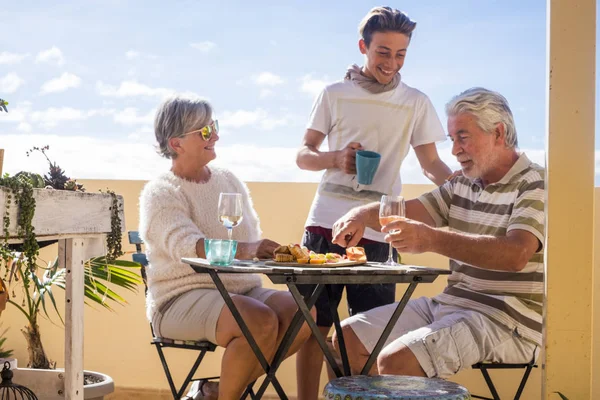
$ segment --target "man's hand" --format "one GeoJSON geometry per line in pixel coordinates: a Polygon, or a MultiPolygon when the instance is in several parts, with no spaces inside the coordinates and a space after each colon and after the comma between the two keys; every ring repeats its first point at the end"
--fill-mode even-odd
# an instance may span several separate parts
{"type": "Polygon", "coordinates": [[[335,159],[335,166],[347,174],[356,174],[356,152],[363,149],[361,144],[358,142],[350,142],[346,148],[337,152],[335,159]]]}
{"type": "Polygon", "coordinates": [[[356,212],[350,211],[336,222],[333,226],[332,231],[332,235],[333,237],[332,242],[342,247],[349,247],[356,246],[363,236],[366,227],[365,223],[356,212]]]}
{"type": "Polygon", "coordinates": [[[404,219],[392,222],[387,225],[382,227],[381,231],[387,233],[385,240],[388,242],[401,253],[409,253],[418,254],[432,250],[435,238],[435,229],[423,223],[409,219],[404,219]]]}
{"type": "Polygon", "coordinates": [[[456,177],[464,175],[463,174],[462,169],[460,169],[455,171],[445,179],[447,180],[445,181],[449,181],[456,177]]]}
{"type": "Polygon", "coordinates": [[[279,245],[278,243],[273,241],[269,239],[263,239],[255,242],[245,243],[239,243],[238,250],[236,254],[236,258],[241,259],[251,259],[255,258],[264,259],[269,259],[273,258],[273,252],[279,245]]]}

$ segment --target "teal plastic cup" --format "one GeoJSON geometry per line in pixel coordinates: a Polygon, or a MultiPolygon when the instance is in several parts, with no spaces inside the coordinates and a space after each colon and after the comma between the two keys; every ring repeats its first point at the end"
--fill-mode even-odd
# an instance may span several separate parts
{"type": "Polygon", "coordinates": [[[205,239],[204,242],[206,257],[211,265],[224,266],[229,266],[233,262],[237,247],[237,241],[233,240],[217,239],[205,239]]]}
{"type": "Polygon", "coordinates": [[[381,160],[381,154],[371,151],[360,150],[356,152],[356,158],[357,180],[359,184],[367,185],[371,185],[381,160]]]}

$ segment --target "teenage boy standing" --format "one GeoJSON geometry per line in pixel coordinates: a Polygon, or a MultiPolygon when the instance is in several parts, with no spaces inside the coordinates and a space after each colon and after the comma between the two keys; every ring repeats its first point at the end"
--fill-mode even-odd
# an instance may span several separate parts
{"type": "MultiPolygon", "coordinates": [[[[376,7],[369,12],[359,25],[359,51],[366,56],[364,67],[354,65],[348,69],[344,80],[327,86],[316,99],[304,137],[303,143],[297,155],[297,164],[302,169],[316,171],[325,170],[306,221],[303,245],[318,253],[336,252],[345,255],[345,249],[332,243],[331,229],[338,218],[354,207],[380,200],[382,195],[399,195],[401,190],[400,168],[410,148],[414,150],[425,175],[437,185],[443,184],[452,172],[438,156],[435,142],[445,140],[445,134],[431,101],[426,95],[402,82],[399,72],[404,63],[411,37],[416,25],[404,12],[387,7],[376,7]],[[381,153],[381,162],[371,185],[359,185],[356,179],[355,157],[357,151],[363,149],[381,153]],[[319,150],[326,137],[329,151],[319,150]]],[[[374,284],[370,285],[333,285],[336,307],[346,286],[350,315],[395,302],[395,284],[374,284]]],[[[317,342],[312,336],[303,346],[297,356],[298,399],[303,400],[317,399],[323,357],[317,342]]],[[[364,247],[369,261],[387,261],[389,248],[382,233],[368,229],[358,246],[364,247]]],[[[333,324],[325,291],[317,301],[317,324],[325,336],[333,324]]],[[[312,293],[313,285],[298,286],[303,294],[312,293]]]]}

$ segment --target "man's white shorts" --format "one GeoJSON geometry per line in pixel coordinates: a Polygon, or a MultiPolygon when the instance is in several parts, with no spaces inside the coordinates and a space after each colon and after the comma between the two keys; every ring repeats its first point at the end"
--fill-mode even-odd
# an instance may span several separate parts
{"type": "MultiPolygon", "coordinates": [[[[537,345],[524,339],[516,332],[498,323],[479,312],[449,305],[444,305],[425,297],[409,301],[392,331],[384,347],[396,341],[408,347],[416,357],[427,376],[444,378],[455,374],[462,369],[467,368],[478,362],[526,363],[532,360],[537,345]]],[[[349,324],[370,354],[398,303],[394,303],[357,314],[343,321],[343,327],[349,324]]]]}

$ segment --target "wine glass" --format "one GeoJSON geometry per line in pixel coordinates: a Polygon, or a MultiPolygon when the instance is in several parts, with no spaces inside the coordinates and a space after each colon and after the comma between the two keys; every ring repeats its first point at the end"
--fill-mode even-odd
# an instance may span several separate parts
{"type": "MultiPolygon", "coordinates": [[[[380,224],[382,227],[394,221],[405,219],[405,199],[401,196],[393,196],[383,195],[380,202],[379,219],[380,224]]],[[[388,260],[383,265],[395,266],[398,265],[393,258],[393,248],[390,242],[388,260]]],[[[397,233],[396,229],[389,232],[392,233],[397,233]]]]}
{"type": "Polygon", "coordinates": [[[218,210],[219,221],[221,222],[228,231],[228,237],[230,241],[232,238],[232,229],[241,223],[243,215],[242,196],[240,193],[220,193],[219,199],[218,210]]]}

